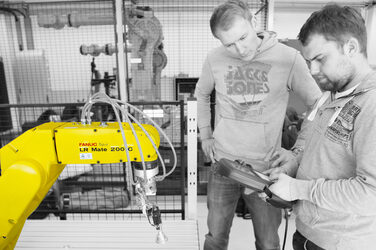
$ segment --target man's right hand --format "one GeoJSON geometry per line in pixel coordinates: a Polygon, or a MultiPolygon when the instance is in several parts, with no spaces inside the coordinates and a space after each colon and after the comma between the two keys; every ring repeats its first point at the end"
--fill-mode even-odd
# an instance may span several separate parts
{"type": "Polygon", "coordinates": [[[210,138],[202,141],[202,149],[204,153],[213,163],[215,162],[214,157],[215,153],[214,142],[214,138],[210,138]]]}
{"type": "Polygon", "coordinates": [[[263,172],[264,174],[269,175],[269,176],[272,180],[280,173],[284,173],[290,176],[295,177],[298,167],[298,161],[296,157],[290,150],[286,150],[282,148],[281,149],[273,154],[271,162],[271,168],[263,172]]]}
{"type": "Polygon", "coordinates": [[[282,166],[289,162],[293,160],[295,160],[295,156],[293,155],[292,151],[281,148],[281,149],[275,152],[274,153],[271,158],[271,168],[274,168],[282,166]]]}

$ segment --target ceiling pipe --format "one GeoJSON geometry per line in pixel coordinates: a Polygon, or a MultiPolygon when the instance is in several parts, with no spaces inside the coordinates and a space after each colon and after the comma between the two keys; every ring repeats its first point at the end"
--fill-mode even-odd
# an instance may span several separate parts
{"type": "MultiPolygon", "coordinates": [[[[328,1],[324,1],[318,0],[319,1],[309,0],[292,1],[290,0],[275,0],[275,8],[278,9],[283,9],[296,10],[303,9],[307,10],[312,9],[316,9],[328,4],[328,1]]],[[[375,0],[371,1],[364,1],[366,0],[361,1],[347,0],[343,0],[341,1],[336,1],[338,4],[343,5],[351,6],[352,7],[363,8],[376,3],[376,1],[375,0]]]]}

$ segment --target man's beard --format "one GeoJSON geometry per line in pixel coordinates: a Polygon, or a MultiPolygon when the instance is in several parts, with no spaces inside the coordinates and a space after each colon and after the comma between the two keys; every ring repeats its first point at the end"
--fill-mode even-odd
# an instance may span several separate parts
{"type": "Polygon", "coordinates": [[[339,82],[337,81],[334,82],[327,79],[325,82],[326,83],[321,83],[320,81],[319,85],[322,90],[327,91],[336,92],[338,89],[339,82]]]}
{"type": "Polygon", "coordinates": [[[326,77],[321,78],[321,82],[320,80],[317,80],[319,86],[322,90],[334,92],[343,91],[343,90],[351,81],[351,79],[350,74],[346,74],[339,79],[333,80],[331,80],[326,77]]]}

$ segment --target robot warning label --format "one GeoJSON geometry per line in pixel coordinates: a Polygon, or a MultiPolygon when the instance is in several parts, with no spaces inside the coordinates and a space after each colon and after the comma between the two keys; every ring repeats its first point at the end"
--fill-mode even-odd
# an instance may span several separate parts
{"type": "Polygon", "coordinates": [[[80,159],[83,160],[89,160],[93,159],[92,154],[93,153],[80,153],[80,159]]]}

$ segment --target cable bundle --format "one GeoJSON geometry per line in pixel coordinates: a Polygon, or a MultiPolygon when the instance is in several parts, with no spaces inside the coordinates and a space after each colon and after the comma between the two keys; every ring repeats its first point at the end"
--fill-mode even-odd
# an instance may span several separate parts
{"type": "Polygon", "coordinates": [[[131,166],[129,151],[125,134],[123,127],[122,122],[128,123],[131,129],[132,133],[135,138],[138,147],[140,151],[140,156],[142,163],[144,174],[144,180],[147,180],[147,176],[145,162],[143,153],[142,148],[133,124],[132,125],[132,121],[138,125],[142,130],[151,142],[153,147],[157,154],[162,166],[163,171],[163,175],[154,176],[156,181],[161,181],[175,170],[177,163],[177,158],[175,150],[170,140],[160,126],[153,121],[150,117],[141,110],[130,104],[116,99],[111,98],[107,95],[103,93],[99,92],[91,96],[84,106],[82,110],[81,117],[81,124],[91,124],[92,120],[90,115],[92,106],[96,103],[106,103],[112,106],[114,112],[121,132],[127,158],[126,165],[126,169],[128,170],[131,177],[131,181],[132,185],[136,185],[137,183],[133,178],[133,170],[131,166]],[[142,125],[133,115],[128,112],[128,108],[134,110],[140,114],[153,124],[153,125],[162,135],[170,146],[173,153],[174,159],[174,163],[172,168],[166,175],[166,168],[163,159],[160,154],[158,149],[150,135],[142,125]],[[121,120],[119,112],[120,112],[123,119],[123,121],[121,120]]]}

